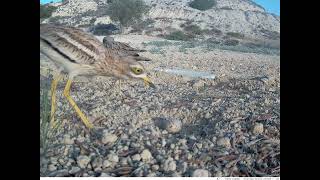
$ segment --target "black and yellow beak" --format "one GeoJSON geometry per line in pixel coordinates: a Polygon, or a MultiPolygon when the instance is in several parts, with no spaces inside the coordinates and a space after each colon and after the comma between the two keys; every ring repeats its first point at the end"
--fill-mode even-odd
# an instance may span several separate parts
{"type": "Polygon", "coordinates": [[[149,77],[146,76],[142,78],[144,81],[145,85],[148,85],[153,88],[156,88],[154,84],[153,84],[149,78],[149,77]]]}

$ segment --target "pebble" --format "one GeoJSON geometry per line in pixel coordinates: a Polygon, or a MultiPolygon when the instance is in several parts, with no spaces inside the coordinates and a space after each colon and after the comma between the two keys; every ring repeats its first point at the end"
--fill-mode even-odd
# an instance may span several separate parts
{"type": "Polygon", "coordinates": [[[187,158],[189,161],[192,157],[192,154],[190,153],[187,154],[187,158]]]}
{"type": "Polygon", "coordinates": [[[207,119],[211,118],[211,116],[210,112],[207,112],[204,117],[207,119]]]}
{"type": "Polygon", "coordinates": [[[77,158],[77,164],[78,164],[80,168],[86,168],[89,162],[90,162],[90,158],[88,156],[82,155],[78,157],[77,158]]]}
{"type": "Polygon", "coordinates": [[[184,162],[179,165],[179,170],[183,173],[185,173],[186,172],[188,167],[188,163],[186,162],[184,162]]]}
{"type": "Polygon", "coordinates": [[[69,172],[71,174],[75,174],[81,171],[81,169],[79,167],[73,166],[69,172]]]}
{"type": "Polygon", "coordinates": [[[48,177],[60,177],[67,176],[69,174],[68,171],[69,170],[63,169],[60,170],[52,172],[49,174],[48,173],[48,177]]]}
{"type": "Polygon", "coordinates": [[[110,133],[109,132],[105,130],[103,133],[102,140],[101,140],[103,144],[112,144],[117,141],[118,137],[114,134],[110,133]]]}
{"type": "Polygon", "coordinates": [[[176,162],[170,159],[169,159],[165,161],[163,165],[163,169],[165,172],[174,171],[176,170],[176,162]]]}
{"type": "Polygon", "coordinates": [[[98,177],[110,177],[110,175],[108,174],[103,172],[104,173],[100,173],[102,174],[98,177]]]}
{"type": "Polygon", "coordinates": [[[222,171],[218,171],[213,175],[216,177],[222,177],[223,175],[222,171]]]}
{"type": "Polygon", "coordinates": [[[132,156],[132,160],[135,161],[140,161],[141,159],[141,158],[140,154],[136,154],[132,156]]]}
{"type": "Polygon", "coordinates": [[[170,148],[173,149],[175,148],[175,144],[170,144],[170,148]]]}
{"type": "Polygon", "coordinates": [[[150,151],[148,149],[144,149],[140,155],[143,161],[148,161],[152,159],[152,155],[150,151]]]}
{"type": "Polygon", "coordinates": [[[119,158],[118,155],[114,154],[115,153],[111,153],[109,154],[108,154],[107,158],[110,162],[114,162],[115,163],[119,162],[119,158]]]}
{"type": "Polygon", "coordinates": [[[155,164],[156,165],[152,165],[152,167],[151,167],[153,171],[157,171],[159,169],[159,165],[155,164]]]}
{"type": "Polygon", "coordinates": [[[107,168],[111,166],[113,164],[108,160],[104,160],[103,163],[102,167],[105,168],[107,168]]]}
{"type": "Polygon", "coordinates": [[[193,88],[196,89],[203,87],[204,87],[205,83],[205,81],[201,80],[198,81],[193,84],[193,88]]]}
{"type": "Polygon", "coordinates": [[[220,146],[227,148],[231,148],[231,146],[230,139],[227,137],[222,137],[224,138],[219,138],[217,141],[217,145],[220,146]]]}
{"type": "Polygon", "coordinates": [[[57,170],[57,168],[54,164],[50,164],[49,166],[48,164],[48,169],[49,171],[53,171],[57,170]]]}
{"type": "Polygon", "coordinates": [[[74,140],[72,139],[71,138],[69,134],[65,134],[63,139],[63,143],[66,145],[70,145],[74,144],[74,140]]]}
{"type": "Polygon", "coordinates": [[[98,157],[94,159],[92,163],[93,168],[101,168],[102,167],[102,163],[103,161],[101,157],[98,157]]]}
{"type": "Polygon", "coordinates": [[[264,127],[262,123],[255,123],[254,127],[253,128],[252,133],[256,135],[261,134],[263,133],[264,129],[264,127]]]}
{"type": "Polygon", "coordinates": [[[120,164],[121,166],[125,166],[128,165],[128,161],[127,158],[121,158],[120,160],[120,164]]]}
{"type": "Polygon", "coordinates": [[[197,169],[192,173],[192,177],[209,177],[210,175],[209,171],[204,169],[197,169]]]}

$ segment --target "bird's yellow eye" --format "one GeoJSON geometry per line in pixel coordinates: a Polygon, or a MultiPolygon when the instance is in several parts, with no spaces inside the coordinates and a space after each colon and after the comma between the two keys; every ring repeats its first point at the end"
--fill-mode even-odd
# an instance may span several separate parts
{"type": "Polygon", "coordinates": [[[142,69],[137,67],[133,67],[132,69],[133,73],[134,73],[138,75],[142,73],[144,71],[142,69]]]}

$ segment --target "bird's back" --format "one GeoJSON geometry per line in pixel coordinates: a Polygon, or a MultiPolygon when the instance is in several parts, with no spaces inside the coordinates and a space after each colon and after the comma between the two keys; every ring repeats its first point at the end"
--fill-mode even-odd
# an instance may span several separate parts
{"type": "Polygon", "coordinates": [[[85,32],[80,29],[72,27],[66,27],[50,25],[40,25],[40,40],[53,50],[72,62],[80,64],[92,64],[99,59],[104,59],[105,55],[105,48],[101,42],[96,38],[92,35],[85,32]]]}

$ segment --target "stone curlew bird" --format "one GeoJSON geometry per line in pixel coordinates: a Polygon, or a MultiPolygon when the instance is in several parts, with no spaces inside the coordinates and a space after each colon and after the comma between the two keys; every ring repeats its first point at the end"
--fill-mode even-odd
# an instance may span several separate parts
{"type": "Polygon", "coordinates": [[[55,97],[57,84],[61,79],[61,73],[64,72],[68,74],[68,79],[63,94],[87,128],[93,128],[93,124],[88,119],[84,113],[80,109],[70,95],[70,89],[74,76],[106,76],[115,77],[119,79],[140,79],[152,87],[155,87],[148,77],[144,67],[139,61],[148,61],[149,59],[141,57],[127,45],[116,42],[111,39],[105,39],[103,43],[110,45],[110,47],[106,46],[91,34],[85,32],[80,29],[73,27],[58,26],[46,24],[42,24],[40,27],[40,52],[45,55],[58,67],[59,71],[52,82],[51,91],[52,95],[51,116],[51,124],[54,125],[54,117],[56,97],[55,97]]]}

